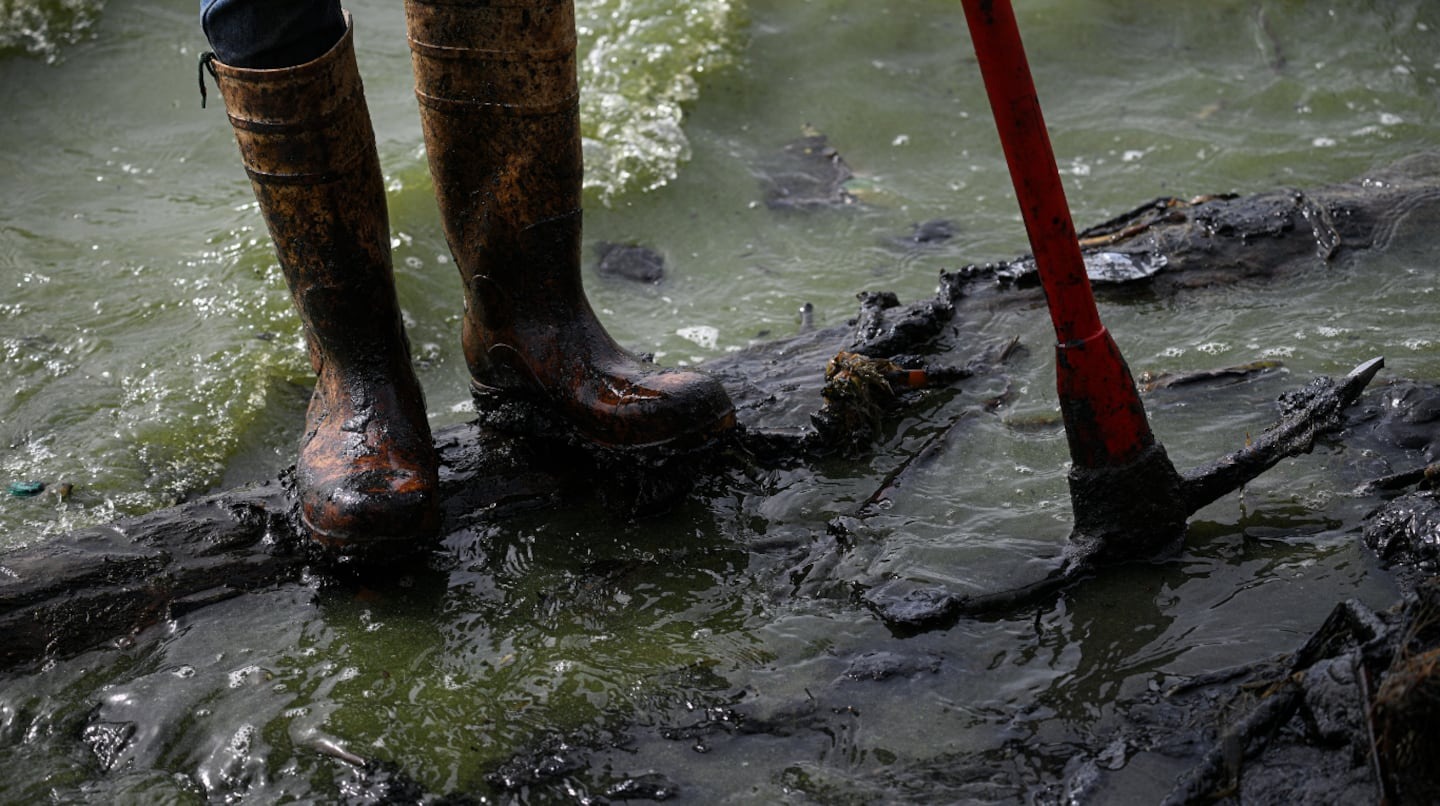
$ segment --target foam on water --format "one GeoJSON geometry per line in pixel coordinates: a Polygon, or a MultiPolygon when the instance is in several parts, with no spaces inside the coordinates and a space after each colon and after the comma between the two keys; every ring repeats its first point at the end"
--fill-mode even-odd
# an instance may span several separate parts
{"type": "Polygon", "coordinates": [[[63,47],[81,40],[89,35],[104,5],[104,0],[12,0],[0,5],[0,57],[16,52],[24,53],[53,62],[59,59],[63,47]]]}
{"type": "Polygon", "coordinates": [[[739,0],[709,0],[679,4],[664,0],[582,0],[577,5],[584,142],[587,186],[607,204],[622,192],[657,188],[674,179],[681,164],[690,158],[690,144],[682,127],[685,105],[698,99],[700,78],[733,62],[734,39],[743,9],[739,0]]]}

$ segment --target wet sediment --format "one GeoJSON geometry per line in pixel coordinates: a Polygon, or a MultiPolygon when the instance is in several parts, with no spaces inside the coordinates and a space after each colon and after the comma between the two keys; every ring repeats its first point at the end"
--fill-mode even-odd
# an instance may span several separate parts
{"type": "MultiPolygon", "coordinates": [[[[1382,478],[1364,538],[1412,593],[1393,610],[1376,614],[1347,605],[1295,656],[1129,704],[1125,753],[1172,751],[1183,742],[1198,764],[1171,799],[1259,796],[1294,779],[1292,760],[1320,753],[1316,779],[1338,791],[1381,792],[1401,803],[1434,788],[1408,759],[1435,747],[1432,727],[1409,718],[1434,698],[1436,631],[1423,627],[1435,614],[1434,574],[1440,509],[1432,483],[1434,388],[1412,383],[1373,391],[1348,415],[1333,409],[1306,445],[1330,431],[1399,456],[1424,455],[1382,478]],[[1184,736],[1173,727],[1176,714],[1202,729],[1184,736]]],[[[702,457],[662,457],[697,469],[689,477],[665,466],[666,485],[647,485],[645,472],[614,474],[636,455],[595,453],[561,438],[541,442],[514,437],[544,413],[504,411],[438,433],[445,532],[452,532],[520,510],[561,505],[594,492],[596,478],[619,478],[605,489],[623,518],[636,514],[635,501],[662,507],[697,477],[735,467],[799,465],[866,450],[878,431],[932,394],[965,394],[968,379],[1001,377],[1019,346],[981,334],[965,315],[968,306],[1034,302],[1032,268],[1023,257],[1004,264],[966,267],[942,276],[934,298],[903,304],[891,294],[865,294],[851,323],[746,349],[707,365],[735,399],[740,431],[702,457]]],[[[147,625],[298,577],[320,560],[301,537],[286,475],[276,480],[56,537],[0,558],[0,668],[24,668],[107,642],[126,640],[147,625]]],[[[1214,283],[1266,280],[1324,264],[1346,250],[1384,248],[1397,220],[1417,205],[1440,200],[1440,157],[1421,155],[1353,182],[1309,191],[1150,204],[1084,233],[1099,292],[1141,287],[1163,295],[1214,283]]],[[[831,574],[824,554],[841,554],[890,489],[907,481],[903,464],[849,518],[837,519],[796,566],[814,569],[788,579],[796,591],[845,589],[899,632],[943,628],[967,612],[1054,596],[1076,577],[1049,577],[978,603],[943,589],[896,586],[831,574]]],[[[846,685],[879,684],[896,676],[945,673],[939,664],[922,657],[857,659],[846,685]]],[[[719,708],[702,730],[784,731],[804,714],[749,714],[719,708]]],[[[495,785],[502,788],[579,775],[617,739],[588,743],[581,738],[567,745],[576,760],[533,780],[518,772],[495,785]]],[[[623,776],[597,785],[611,797],[662,797],[667,781],[623,776]]],[[[1099,747],[1066,784],[1078,792],[1105,762],[1099,747]]],[[[1001,399],[975,400],[972,411],[1005,405],[1001,399]]],[[[403,775],[376,767],[372,775],[403,783],[403,775]]],[[[521,753],[515,769],[544,769],[521,753]]]]}
{"type": "MultiPolygon", "coordinates": [[[[798,334],[719,358],[706,366],[734,398],[740,427],[736,436],[712,448],[725,464],[780,465],[864,451],[883,421],[903,418],[905,407],[938,390],[955,390],[967,377],[1003,375],[1005,362],[1020,346],[982,334],[963,315],[967,307],[1034,301],[1028,257],[1002,264],[972,265],[941,275],[935,297],[903,304],[892,293],[861,293],[856,316],[846,325],[798,334]]],[[[57,537],[0,558],[0,622],[26,638],[0,650],[4,667],[97,643],[148,623],[188,597],[290,579],[313,559],[300,539],[284,476],[258,487],[222,492],[168,509],[57,537]],[[85,615],[70,591],[97,588],[111,586],[103,619],[85,615]]],[[[1440,155],[1423,154],[1347,183],[1313,190],[1185,203],[1153,202],[1086,232],[1088,259],[1102,250],[1164,269],[1097,283],[1097,292],[1142,285],[1159,293],[1176,293],[1199,285],[1278,276],[1331,259],[1340,250],[1383,248],[1399,217],[1419,205],[1440,199],[1440,155]]],[[[487,412],[483,419],[438,433],[445,532],[516,509],[552,505],[603,478],[619,480],[602,488],[619,511],[632,515],[661,507],[687,489],[683,463],[674,457],[597,453],[566,439],[518,440],[515,433],[555,434],[544,414],[523,407],[487,412]],[[666,485],[647,485],[645,463],[663,465],[666,485]]],[[[1199,501],[1236,487],[1237,465],[1256,462],[1253,452],[1223,460],[1186,481],[1185,494],[1199,501]]],[[[821,141],[808,138],[793,148],[833,169],[844,161],[821,141]]],[[[895,601],[920,597],[948,615],[956,605],[949,598],[905,591],[895,601]]],[[[901,621],[944,623],[945,617],[913,613],[901,621]]],[[[1304,440],[1284,452],[1289,456],[1309,448],[1304,440]]],[[[976,409],[1003,405],[1003,401],[985,400],[976,409]]]]}

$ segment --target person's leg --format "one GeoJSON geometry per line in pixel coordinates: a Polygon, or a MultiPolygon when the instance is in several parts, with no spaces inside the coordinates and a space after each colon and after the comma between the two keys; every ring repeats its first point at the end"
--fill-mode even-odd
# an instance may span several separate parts
{"type": "Polygon", "coordinates": [[[201,24],[213,52],[221,63],[239,68],[264,69],[296,66],[320,57],[330,50],[345,32],[346,26],[339,0],[201,0],[201,24]]]}
{"type": "Polygon", "coordinates": [[[580,274],[582,158],[578,111],[573,0],[406,0],[406,13],[423,130],[446,235],[463,280],[466,310],[461,339],[478,400],[523,395],[557,410],[585,439],[610,446],[685,444],[702,441],[734,424],[734,409],[721,384],[697,372],[658,369],[621,349],[604,330],[585,297],[580,274]]]}
{"type": "Polygon", "coordinates": [[[302,520],[315,539],[343,553],[388,553],[407,549],[438,529],[438,464],[420,387],[413,371],[393,283],[385,192],[372,130],[355,61],[350,27],[326,53],[296,66],[277,69],[242,69],[215,58],[210,64],[235,133],[242,157],[304,327],[318,381],[309,406],[296,473],[302,520]]]}

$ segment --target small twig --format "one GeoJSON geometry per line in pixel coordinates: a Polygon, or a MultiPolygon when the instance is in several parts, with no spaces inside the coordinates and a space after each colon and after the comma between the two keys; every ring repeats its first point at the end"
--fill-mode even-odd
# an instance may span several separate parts
{"type": "Polygon", "coordinates": [[[920,448],[909,456],[894,469],[886,475],[879,486],[856,511],[856,517],[863,519],[877,513],[882,501],[888,500],[891,493],[901,487],[911,469],[923,459],[928,461],[942,450],[945,439],[961,421],[965,419],[973,412],[967,409],[953,416],[944,428],[940,429],[930,436],[920,448]]]}
{"type": "Polygon", "coordinates": [[[1383,757],[1379,749],[1374,721],[1373,704],[1371,696],[1371,682],[1369,673],[1362,658],[1357,664],[1362,709],[1371,765],[1376,779],[1377,794],[1377,803],[1392,803],[1397,802],[1390,790],[1389,778],[1386,774],[1383,757]]]}
{"type": "Polygon", "coordinates": [[[1295,714],[1303,699],[1303,688],[1288,677],[1276,690],[1222,736],[1195,767],[1177,779],[1176,785],[1161,803],[1164,806],[1179,806],[1207,798],[1223,788],[1238,785],[1240,766],[1253,741],[1277,730],[1295,714]]]}
{"type": "Polygon", "coordinates": [[[1403,489],[1419,484],[1427,479],[1440,477],[1440,463],[1434,463],[1423,467],[1404,471],[1375,479],[1364,485],[1362,490],[1366,492],[1403,489]]]}
{"type": "MultiPolygon", "coordinates": [[[[1238,764],[1258,740],[1266,741],[1295,714],[1303,701],[1304,689],[1300,682],[1305,671],[1322,659],[1339,656],[1346,642],[1363,650],[1356,663],[1362,674],[1361,681],[1368,695],[1368,676],[1364,674],[1363,648],[1384,634],[1385,626],[1372,612],[1352,599],[1335,606],[1322,624],[1293,656],[1286,674],[1270,685],[1259,705],[1231,727],[1202,758],[1196,766],[1178,779],[1176,785],[1162,803],[1166,806],[1185,804],[1208,798],[1224,787],[1238,784],[1238,764]]],[[[1368,711],[1368,696],[1364,700],[1368,711]]]]}

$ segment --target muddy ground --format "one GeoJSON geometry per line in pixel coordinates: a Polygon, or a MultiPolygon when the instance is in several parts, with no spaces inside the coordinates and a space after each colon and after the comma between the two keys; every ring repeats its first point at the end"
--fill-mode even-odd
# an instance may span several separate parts
{"type": "MultiPolygon", "coordinates": [[[[1440,791],[1431,760],[1440,755],[1440,730],[1433,716],[1440,695],[1440,585],[1434,578],[1440,545],[1440,500],[1434,468],[1440,425],[1440,388],[1404,380],[1371,390],[1346,410],[1335,409],[1306,438],[1361,444],[1378,459],[1370,492],[1376,505],[1363,537],[1401,583],[1405,598],[1383,613],[1340,601],[1322,629],[1287,656],[1207,676],[1139,699],[1128,708],[1126,725],[1075,765],[1054,800],[1084,800],[1114,761],[1148,751],[1193,761],[1192,773],[1177,783],[1169,801],[1432,802],[1440,791]]],[[[1045,347],[997,340],[979,331],[965,316],[969,308],[1037,304],[1034,263],[1023,257],[1001,264],[967,266],[942,275],[935,297],[903,305],[894,295],[866,293],[850,323],[760,345],[706,365],[731,390],[742,426],[735,436],[701,455],[612,455],[557,437],[539,412],[511,408],[439,433],[446,533],[533,508],[565,507],[597,495],[612,511],[637,518],[684,495],[742,478],[747,467],[799,466],[865,450],[879,431],[929,395],[952,393],[957,384],[983,377],[1002,392],[974,403],[978,410],[1005,406],[1005,364],[1020,351],[1045,347]]],[[[198,498],[175,507],[63,535],[0,557],[0,668],[22,673],[52,659],[130,636],[154,623],[291,580],[325,564],[298,535],[286,474],[267,482],[198,498]]],[[[1081,234],[1096,293],[1170,295],[1217,283],[1273,282],[1333,260],[1347,250],[1384,249],[1397,221],[1414,207],[1440,200],[1440,156],[1427,153],[1341,185],[1236,198],[1158,199],[1081,234]]],[[[866,579],[827,578],[825,552],[843,552],[847,531],[864,528],[864,505],[815,546],[797,591],[846,588],[897,632],[942,629],[969,612],[945,590],[893,589],[866,579]]],[[[595,771],[618,737],[557,738],[562,747],[524,748],[490,779],[501,790],[581,778],[612,799],[664,799],[664,778],[602,780],[595,771]]],[[[793,148],[789,172],[805,180],[766,190],[771,206],[787,209],[856,203],[842,187],[849,168],[822,140],[793,148]]],[[[404,772],[359,758],[350,794],[360,800],[411,797],[417,788],[404,772]]],[[[805,715],[717,713],[700,731],[784,732],[805,715]]],[[[852,668],[851,679],[878,681],[929,670],[932,658],[877,654],[852,668]]],[[[1201,395],[1217,374],[1144,380],[1201,395]]],[[[1027,597],[1062,597],[1096,568],[1022,594],[1027,597]]],[[[945,222],[929,222],[899,239],[949,238],[945,222]]],[[[889,488],[904,483],[904,466],[878,484],[868,506],[883,501],[889,488]]],[[[1230,381],[1268,370],[1257,364],[1220,374],[1230,381]]],[[[1003,590],[987,607],[1008,606],[1003,590]]]]}

